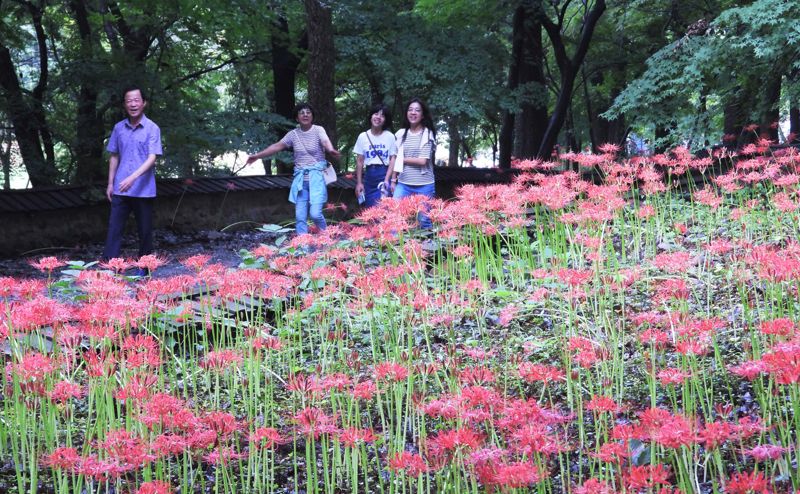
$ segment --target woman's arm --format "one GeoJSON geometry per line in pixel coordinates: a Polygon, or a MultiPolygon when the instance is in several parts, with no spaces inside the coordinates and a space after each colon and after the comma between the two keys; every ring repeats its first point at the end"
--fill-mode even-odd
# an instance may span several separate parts
{"type": "Polygon", "coordinates": [[[285,150],[289,148],[283,141],[279,141],[252,155],[248,155],[247,159],[246,164],[249,164],[259,159],[263,159],[264,158],[285,150]]]}

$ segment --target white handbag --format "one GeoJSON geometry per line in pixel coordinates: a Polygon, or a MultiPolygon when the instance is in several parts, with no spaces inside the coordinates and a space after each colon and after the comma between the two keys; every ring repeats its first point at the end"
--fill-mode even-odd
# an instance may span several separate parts
{"type": "Polygon", "coordinates": [[[329,164],[323,172],[323,176],[326,184],[327,185],[331,184],[337,181],[337,177],[336,172],[333,166],[329,164]]]}

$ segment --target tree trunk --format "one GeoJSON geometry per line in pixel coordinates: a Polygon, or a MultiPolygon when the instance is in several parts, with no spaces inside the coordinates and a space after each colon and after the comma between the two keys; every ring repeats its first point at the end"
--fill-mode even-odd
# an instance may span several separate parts
{"type": "Polygon", "coordinates": [[[17,75],[17,69],[14,64],[8,49],[0,41],[0,85],[6,100],[6,108],[10,118],[23,162],[33,187],[47,186],[56,184],[57,171],[53,160],[47,159],[43,150],[45,143],[44,135],[48,135],[41,132],[40,126],[44,118],[40,112],[42,107],[37,105],[35,100],[29,103],[22,91],[17,75]]]}
{"type": "Polygon", "coordinates": [[[308,41],[309,45],[308,62],[308,85],[309,103],[315,108],[314,122],[324,127],[335,148],[337,141],[335,101],[334,70],[335,52],[332,21],[330,8],[319,0],[303,0],[308,19],[308,41]]]}
{"type": "Polygon", "coordinates": [[[781,90],[782,75],[778,73],[776,74],[769,74],[764,82],[762,94],[763,102],[760,124],[760,129],[759,136],[770,140],[776,143],[778,142],[779,108],[779,102],[781,90]]]}
{"type": "Polygon", "coordinates": [[[0,161],[2,162],[3,178],[3,190],[10,190],[11,187],[10,182],[11,160],[11,151],[14,140],[12,136],[5,131],[3,131],[0,135],[2,135],[2,139],[0,139],[0,145],[7,141],[5,149],[0,151],[0,161]]]}
{"type": "Polygon", "coordinates": [[[735,148],[754,141],[755,137],[754,132],[744,132],[745,126],[749,125],[749,112],[751,97],[751,92],[745,88],[739,87],[734,90],[729,98],[725,103],[723,110],[723,122],[724,136],[723,141],[727,148],[735,148]]]}
{"type": "Polygon", "coordinates": [[[447,123],[449,140],[449,148],[448,167],[459,167],[459,150],[461,143],[461,137],[458,130],[458,120],[455,118],[450,118],[447,123]]]}
{"type": "MultiPolygon", "coordinates": [[[[519,61],[522,57],[523,45],[523,36],[524,24],[526,15],[524,6],[519,4],[514,12],[512,34],[512,52],[509,66],[508,83],[508,91],[511,93],[515,92],[518,86],[519,80],[520,65],[519,61]]],[[[511,164],[514,142],[515,120],[515,114],[508,110],[503,110],[501,129],[499,139],[499,168],[504,169],[511,168],[511,164]]]]}
{"type": "Polygon", "coordinates": [[[550,118],[537,154],[542,159],[549,159],[556,143],[560,131],[565,121],[572,97],[575,79],[587,52],[595,27],[606,7],[605,0],[596,0],[593,8],[586,15],[576,50],[572,58],[567,57],[563,40],[561,36],[561,27],[543,16],[542,23],[553,45],[556,60],[558,63],[561,74],[561,85],[555,107],[550,118]]]}
{"type": "Polygon", "coordinates": [[[539,14],[543,8],[541,0],[523,0],[520,32],[522,48],[519,52],[518,67],[518,86],[528,88],[515,122],[516,140],[514,148],[516,156],[520,158],[531,158],[535,157],[543,138],[548,117],[547,112],[547,97],[546,82],[543,68],[544,60],[544,52],[542,42],[542,25],[539,14]]]}
{"type": "MultiPolygon", "coordinates": [[[[77,161],[75,181],[79,183],[89,183],[104,180],[106,173],[103,158],[104,124],[97,111],[98,90],[95,81],[95,74],[85,71],[80,71],[81,80],[77,104],[75,157],[77,161]]],[[[96,40],[93,36],[88,18],[88,14],[84,0],[72,0],[70,4],[81,40],[81,53],[79,63],[87,67],[92,64],[96,40]]]]}
{"type": "MultiPolygon", "coordinates": [[[[301,60],[299,56],[292,51],[289,36],[288,21],[282,16],[275,21],[271,40],[272,48],[272,67],[274,86],[274,108],[276,113],[291,121],[295,121],[294,108],[296,103],[295,98],[296,74],[301,60]]],[[[276,160],[277,173],[283,174],[292,172],[293,163],[276,160]]],[[[271,160],[263,160],[266,175],[271,174],[271,160]]],[[[279,133],[289,131],[292,126],[279,129],[279,133]]]]}
{"type": "Polygon", "coordinates": [[[791,137],[786,140],[790,143],[795,143],[800,141],[800,107],[797,106],[797,102],[793,101],[790,108],[790,135],[791,137]]]}

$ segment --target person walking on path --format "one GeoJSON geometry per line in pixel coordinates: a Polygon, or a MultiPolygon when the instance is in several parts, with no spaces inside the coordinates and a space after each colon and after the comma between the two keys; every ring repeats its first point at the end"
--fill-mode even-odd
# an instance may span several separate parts
{"type": "Polygon", "coordinates": [[[119,257],[123,231],[129,215],[132,211],[136,219],[139,241],[139,257],[153,253],[153,205],[156,194],[155,173],[155,163],[158,156],[162,155],[162,149],[160,129],[155,123],[146,117],[144,112],[147,106],[146,97],[140,88],[131,86],[124,91],[123,103],[127,118],[115,124],[106,149],[110,153],[109,164],[109,174],[106,195],[111,204],[108,233],[103,254],[103,260],[119,257]]]}
{"type": "Polygon", "coordinates": [[[388,182],[391,175],[389,171],[393,166],[397,152],[395,136],[390,132],[391,124],[391,114],[389,109],[384,103],[373,105],[367,119],[368,130],[359,134],[353,151],[356,156],[356,182],[355,193],[357,198],[364,194],[364,207],[370,207],[376,204],[381,198],[382,194],[379,186],[388,182]]]}
{"type": "MultiPolygon", "coordinates": [[[[398,200],[413,195],[422,195],[431,198],[435,197],[435,182],[432,157],[435,149],[436,132],[430,110],[419,98],[412,98],[406,106],[403,128],[396,132],[398,153],[393,167],[390,188],[393,192],[393,197],[398,200]]],[[[418,215],[418,220],[421,228],[426,229],[433,228],[429,217],[421,211],[418,215]]]]}
{"type": "Polygon", "coordinates": [[[326,152],[338,160],[340,153],[332,145],[323,127],[313,124],[314,109],[307,103],[300,103],[295,108],[295,115],[300,127],[290,131],[279,141],[256,153],[248,156],[247,164],[291,148],[294,155],[294,176],[289,195],[289,201],[295,204],[296,234],[308,234],[308,216],[320,230],[326,230],[326,224],[322,209],[327,199],[327,187],[322,173],[327,168],[326,152]]]}

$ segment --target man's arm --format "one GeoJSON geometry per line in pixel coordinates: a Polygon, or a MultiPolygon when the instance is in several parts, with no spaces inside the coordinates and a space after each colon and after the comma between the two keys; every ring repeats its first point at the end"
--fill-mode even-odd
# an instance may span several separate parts
{"type": "MultiPolygon", "coordinates": [[[[122,181],[120,182],[119,191],[124,192],[130,189],[134,183],[136,179],[153,167],[155,163],[157,155],[151,153],[143,163],[130,175],[122,181]]],[[[113,180],[111,184],[113,187],[113,180]]]]}
{"type": "Polygon", "coordinates": [[[111,201],[113,193],[114,185],[114,181],[119,162],[119,155],[116,153],[111,153],[109,160],[109,172],[107,189],[106,194],[109,201],[111,201]]]}

